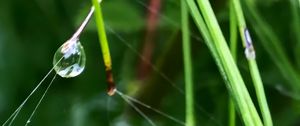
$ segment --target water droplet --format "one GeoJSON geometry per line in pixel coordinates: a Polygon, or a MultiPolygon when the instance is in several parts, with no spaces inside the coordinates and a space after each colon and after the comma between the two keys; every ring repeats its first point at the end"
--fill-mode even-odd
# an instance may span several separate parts
{"type": "Polygon", "coordinates": [[[245,27],[244,33],[246,41],[246,45],[247,43],[246,47],[247,46],[252,45],[252,40],[248,29],[246,28],[245,27]]]}
{"type": "Polygon", "coordinates": [[[252,45],[250,46],[245,48],[245,55],[247,59],[252,60],[256,58],[255,50],[254,49],[252,45]]]}
{"type": "Polygon", "coordinates": [[[254,48],[252,44],[252,40],[248,29],[246,27],[244,30],[244,34],[246,42],[245,55],[247,59],[251,60],[256,58],[256,56],[254,48]]]}
{"type": "Polygon", "coordinates": [[[83,46],[81,44],[78,39],[71,39],[64,43],[56,52],[53,59],[54,71],[55,69],[56,73],[62,77],[68,78],[77,76],[78,75],[83,71],[85,66],[86,58],[83,46]]]}

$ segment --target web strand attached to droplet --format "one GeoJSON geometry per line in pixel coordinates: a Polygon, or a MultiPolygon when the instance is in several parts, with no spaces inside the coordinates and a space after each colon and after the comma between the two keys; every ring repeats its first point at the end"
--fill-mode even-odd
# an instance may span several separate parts
{"type": "Polygon", "coordinates": [[[44,92],[42,96],[38,102],[36,106],[28,119],[25,125],[26,126],[31,122],[31,120],[36,112],[41,103],[49,89],[53,83],[57,75],[56,73],[51,80],[49,84],[44,92]]]}
{"type": "Polygon", "coordinates": [[[21,104],[11,115],[2,125],[3,126],[5,126],[9,121],[9,124],[7,125],[11,126],[14,121],[25,104],[30,98],[37,90],[45,80],[51,73],[54,69],[55,66],[56,68],[56,65],[61,61],[63,57],[49,70],[49,71],[38,84],[31,92],[21,104]]]}

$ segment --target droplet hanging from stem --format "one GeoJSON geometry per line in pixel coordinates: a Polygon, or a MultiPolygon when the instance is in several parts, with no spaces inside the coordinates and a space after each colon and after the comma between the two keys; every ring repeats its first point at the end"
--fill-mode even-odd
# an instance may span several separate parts
{"type": "Polygon", "coordinates": [[[54,69],[59,76],[67,78],[78,76],[81,72],[82,73],[85,67],[86,59],[86,57],[83,46],[81,44],[78,39],[71,39],[64,43],[56,52],[53,59],[53,63],[54,65],[57,64],[54,68],[54,69]],[[58,62],[60,58],[61,60],[62,61],[58,62]]]}

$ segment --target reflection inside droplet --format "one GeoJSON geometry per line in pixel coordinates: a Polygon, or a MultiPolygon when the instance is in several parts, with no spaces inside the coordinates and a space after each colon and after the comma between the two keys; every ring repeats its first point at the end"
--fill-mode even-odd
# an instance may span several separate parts
{"type": "Polygon", "coordinates": [[[56,52],[53,59],[53,65],[55,66],[54,69],[58,75],[59,74],[62,77],[68,78],[70,77],[74,77],[78,75],[83,71],[85,66],[86,58],[83,46],[81,44],[78,39],[73,39],[75,40],[69,40],[62,45],[56,52]]]}

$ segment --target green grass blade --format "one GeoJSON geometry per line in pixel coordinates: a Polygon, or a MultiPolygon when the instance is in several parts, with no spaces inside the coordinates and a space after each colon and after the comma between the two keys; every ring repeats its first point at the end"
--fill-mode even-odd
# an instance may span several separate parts
{"type": "Polygon", "coordinates": [[[238,108],[239,111],[246,126],[247,125],[258,125],[258,126],[262,125],[261,121],[252,101],[250,96],[246,88],[242,78],[239,72],[227,45],[223,35],[217,22],[214,14],[208,1],[204,0],[198,1],[201,9],[202,9],[204,20],[205,18],[206,24],[204,21],[194,1],[195,0],[186,0],[187,3],[190,9],[190,12],[195,22],[211,52],[214,58],[223,77],[230,93],[235,102],[234,102],[238,108]]]}
{"type": "Polygon", "coordinates": [[[263,85],[258,68],[256,62],[255,57],[255,51],[250,38],[250,34],[248,34],[247,28],[245,20],[243,13],[243,11],[241,7],[240,2],[239,0],[233,0],[233,4],[239,27],[240,31],[240,33],[243,43],[244,48],[245,46],[245,51],[248,51],[251,47],[251,50],[254,55],[254,56],[247,56],[247,54],[246,53],[246,57],[248,60],[249,67],[251,75],[254,85],[258,101],[263,119],[266,126],[271,126],[273,125],[272,121],[271,116],[266,98],[263,85]]]}
{"type": "MultiPolygon", "coordinates": [[[[232,0],[230,0],[229,10],[230,20],[230,50],[234,60],[237,61],[237,33],[238,35],[237,28],[237,24],[236,17],[234,11],[234,7],[232,3],[232,0]]],[[[235,126],[236,124],[236,113],[234,104],[232,98],[229,97],[228,109],[229,111],[229,121],[228,125],[231,126],[235,126]]]]}
{"type": "Polygon", "coordinates": [[[207,24],[207,26],[212,37],[216,45],[217,50],[221,56],[221,60],[224,65],[225,71],[228,77],[231,82],[233,92],[234,91],[236,91],[235,95],[241,95],[240,99],[238,99],[237,104],[238,102],[242,114],[245,112],[247,114],[242,115],[244,119],[245,124],[248,125],[262,125],[261,121],[249,94],[243,80],[231,55],[227,45],[216,18],[214,13],[208,0],[198,0],[199,7],[207,24]]]}
{"type": "Polygon", "coordinates": [[[250,67],[250,71],[254,85],[258,101],[261,110],[262,118],[263,116],[263,121],[265,126],[272,126],[273,124],[271,116],[268,105],[264,91],[264,89],[263,85],[257,65],[256,60],[248,60],[249,66],[250,67]]]}
{"type": "Polygon", "coordinates": [[[189,28],[188,9],[186,6],[186,5],[185,1],[181,1],[181,6],[182,32],[182,41],[184,65],[185,82],[186,102],[186,126],[195,126],[194,107],[194,101],[193,82],[192,66],[191,53],[191,48],[189,28]]]}

